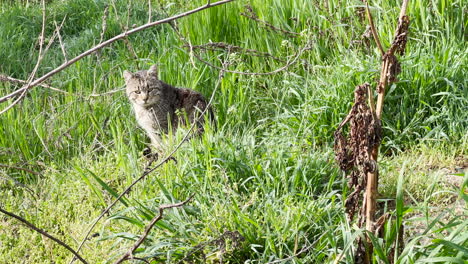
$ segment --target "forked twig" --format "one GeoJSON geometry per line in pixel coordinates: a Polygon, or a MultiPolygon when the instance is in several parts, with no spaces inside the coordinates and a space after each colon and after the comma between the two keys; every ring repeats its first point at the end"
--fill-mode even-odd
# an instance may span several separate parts
{"type": "Polygon", "coordinates": [[[0,212],[1,212],[11,217],[16,219],[26,225],[28,228],[33,230],[47,237],[55,242],[65,248],[72,253],[75,257],[79,259],[82,263],[87,264],[88,262],[79,255],[78,252],[74,251],[71,247],[59,239],[51,235],[45,231],[37,227],[28,221],[21,217],[15,214],[5,210],[4,209],[0,207],[0,212]]]}
{"type": "Polygon", "coordinates": [[[375,41],[380,51],[382,56],[386,53],[385,52],[380,41],[379,37],[374,24],[371,12],[370,11],[369,5],[367,0],[365,1],[366,5],[366,12],[367,16],[371,29],[372,34],[375,41]]]}
{"type": "MultiPolygon", "coordinates": [[[[3,75],[0,74],[0,81],[5,82],[17,83],[22,84],[28,84],[28,82],[24,80],[13,78],[9,76],[3,75]]],[[[37,85],[39,86],[50,89],[54,91],[66,94],[69,94],[69,92],[53,87],[47,84],[42,83],[42,84],[37,85]]]]}
{"type": "Polygon", "coordinates": [[[191,195],[189,198],[184,201],[175,204],[171,204],[163,205],[159,207],[159,214],[152,219],[149,224],[145,227],[145,231],[135,243],[121,258],[114,262],[114,264],[118,264],[126,260],[131,259],[133,258],[133,254],[144,241],[147,237],[149,233],[156,223],[163,218],[163,216],[164,210],[172,208],[180,207],[188,203],[194,196],[195,195],[191,195]]]}

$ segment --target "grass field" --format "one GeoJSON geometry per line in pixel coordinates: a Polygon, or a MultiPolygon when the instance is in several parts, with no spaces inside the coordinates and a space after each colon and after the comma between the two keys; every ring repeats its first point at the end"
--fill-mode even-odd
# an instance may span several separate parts
{"type": "MultiPolygon", "coordinates": [[[[219,71],[197,60],[171,25],[163,24],[133,35],[79,61],[47,81],[48,85],[64,90],[67,94],[40,87],[34,88],[19,105],[0,116],[0,207],[18,214],[77,248],[90,224],[114,198],[143,173],[146,161],[142,154],[148,140],[138,127],[124,92],[106,93],[123,87],[122,70],[137,71],[157,63],[161,79],[175,86],[193,88],[209,98],[214,92],[215,125],[206,124],[206,134],[185,143],[175,154],[176,162],[167,163],[136,185],[124,201],[118,204],[99,222],[80,254],[91,263],[111,263],[134,243],[161,205],[181,201],[195,193],[193,200],[183,208],[168,210],[136,255],[153,263],[263,263],[296,256],[280,263],[353,263],[354,240],[363,232],[346,220],[343,203],[349,191],[343,175],[334,161],[333,132],[352,107],[354,87],[367,81],[374,86],[380,70],[380,57],[374,41],[363,36],[368,23],[355,13],[362,1],[251,0],[231,2],[178,20],[174,26],[192,46],[221,42],[256,51],[248,53],[237,50],[194,51],[207,61],[219,67],[227,60],[230,70],[249,72],[269,72],[278,69],[294,58],[298,51],[310,45],[290,67],[275,74],[254,76],[227,73],[215,91],[219,71]],[[247,3],[259,19],[293,34],[276,30],[240,14],[248,12],[247,3]]],[[[402,72],[386,94],[383,118],[384,137],[381,150],[379,204],[397,220],[387,223],[386,241],[376,238],[374,263],[388,263],[391,256],[398,263],[464,263],[468,257],[468,226],[467,211],[468,87],[467,5],[463,0],[413,0],[408,10],[411,21],[409,39],[405,55],[400,58],[402,72]],[[405,245],[400,253],[391,251],[399,229],[398,220],[405,226],[405,245]]],[[[64,21],[60,32],[66,56],[57,40],[50,46],[35,76],[43,75],[63,63],[100,42],[104,10],[108,10],[104,40],[148,21],[148,1],[52,0],[46,3],[46,45],[58,24],[64,21]]],[[[41,5],[35,1],[0,1],[0,74],[26,80],[36,64],[42,23],[41,5]]],[[[68,251],[5,215],[0,215],[0,263],[68,263],[72,257],[68,251]]],[[[400,9],[398,1],[370,1],[377,29],[384,46],[389,48],[400,9]]],[[[152,21],[202,6],[206,1],[152,1],[152,21]]],[[[184,136],[184,130],[167,136],[168,148],[173,149],[184,136]]],[[[0,82],[0,97],[20,87],[16,84],[0,82]]]]}

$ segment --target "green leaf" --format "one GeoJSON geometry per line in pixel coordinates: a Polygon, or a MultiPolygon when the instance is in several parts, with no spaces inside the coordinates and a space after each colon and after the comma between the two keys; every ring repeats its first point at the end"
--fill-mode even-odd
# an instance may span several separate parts
{"type": "MultiPolygon", "coordinates": [[[[117,199],[119,196],[119,194],[102,180],[102,179],[95,174],[95,173],[88,169],[86,169],[101,186],[104,190],[105,190],[115,198],[117,199]]],[[[121,202],[127,207],[129,206],[127,201],[126,198],[122,197],[120,198],[120,202],[121,202]]]]}
{"type": "Polygon", "coordinates": [[[465,260],[461,258],[451,257],[432,257],[434,258],[419,259],[418,262],[427,263],[453,263],[466,264],[466,262],[465,260]]]}

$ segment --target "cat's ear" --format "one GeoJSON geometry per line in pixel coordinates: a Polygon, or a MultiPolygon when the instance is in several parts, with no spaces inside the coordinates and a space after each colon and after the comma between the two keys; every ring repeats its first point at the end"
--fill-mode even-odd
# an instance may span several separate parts
{"type": "Polygon", "coordinates": [[[156,65],[152,65],[149,69],[147,73],[149,75],[147,76],[152,76],[156,78],[158,77],[158,70],[156,65]]]}
{"type": "Polygon", "coordinates": [[[126,70],[123,72],[123,76],[126,82],[127,81],[129,81],[132,77],[133,79],[133,74],[130,72],[126,70]]]}

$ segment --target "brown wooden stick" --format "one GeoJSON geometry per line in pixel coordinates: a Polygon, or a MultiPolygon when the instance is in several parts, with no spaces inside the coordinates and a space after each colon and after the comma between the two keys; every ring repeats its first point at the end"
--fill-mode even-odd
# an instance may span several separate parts
{"type": "MultiPolygon", "coordinates": [[[[28,82],[24,80],[13,78],[12,77],[0,74],[0,81],[5,82],[17,83],[24,84],[28,84],[28,82]]],[[[43,83],[38,85],[39,86],[50,89],[54,91],[62,93],[69,94],[68,92],[51,86],[43,83]]]]}
{"type": "Polygon", "coordinates": [[[16,219],[24,224],[30,229],[35,231],[47,237],[55,242],[65,248],[72,253],[75,257],[79,259],[82,263],[87,264],[88,262],[84,259],[75,251],[68,245],[59,239],[51,235],[45,231],[37,227],[28,221],[21,217],[15,214],[5,210],[4,209],[0,207],[0,212],[4,213],[4,214],[16,219]]]}
{"type": "Polygon", "coordinates": [[[21,94],[25,91],[30,89],[40,84],[47,79],[65,69],[79,60],[116,41],[124,38],[130,35],[146,29],[160,24],[167,23],[180,18],[199,12],[205,9],[224,4],[234,1],[235,0],[222,0],[217,2],[207,4],[183,13],[178,14],[168,18],[149,23],[143,25],[124,32],[110,39],[105,41],[90,49],[73,58],[51,71],[30,83],[15,91],[7,95],[0,98],[0,103],[7,101],[11,98],[21,94]]]}
{"type": "Polygon", "coordinates": [[[375,26],[373,22],[373,20],[369,7],[368,1],[366,0],[366,12],[367,16],[371,29],[372,34],[375,41],[380,51],[382,56],[386,53],[385,52],[382,46],[377,32],[375,26]]]}
{"type": "Polygon", "coordinates": [[[180,207],[188,203],[194,196],[195,195],[191,195],[189,198],[184,201],[174,204],[163,205],[159,207],[159,214],[152,219],[149,224],[145,227],[145,231],[144,232],[131,248],[122,256],[116,261],[115,260],[114,264],[118,264],[126,260],[131,259],[133,258],[133,254],[139,247],[142,244],[149,234],[149,233],[156,223],[163,218],[163,216],[164,210],[172,208],[180,207]]]}
{"type": "MultiPolygon", "coordinates": [[[[370,24],[373,29],[374,38],[379,46],[379,48],[383,54],[383,59],[379,82],[377,86],[377,93],[378,93],[375,117],[380,122],[382,116],[385,93],[386,88],[389,82],[389,79],[393,73],[389,72],[395,50],[391,48],[385,53],[379,43],[377,34],[373,25],[372,19],[366,0],[366,5],[370,24]]],[[[367,182],[365,196],[363,203],[365,204],[365,208],[366,230],[371,233],[374,233],[375,225],[376,203],[378,191],[378,168],[376,170],[367,174],[367,182]]],[[[369,237],[367,237],[368,246],[364,260],[365,264],[372,263],[371,259],[373,248],[369,237]]],[[[405,16],[409,0],[403,0],[398,22],[398,28],[402,22],[403,17],[405,16]]],[[[370,155],[371,161],[377,163],[379,148],[379,144],[376,144],[372,149],[370,155]]],[[[396,40],[398,36],[394,35],[396,40]]],[[[368,97],[372,97],[371,93],[368,97]]],[[[397,34],[398,29],[395,34],[397,34]]]]}

